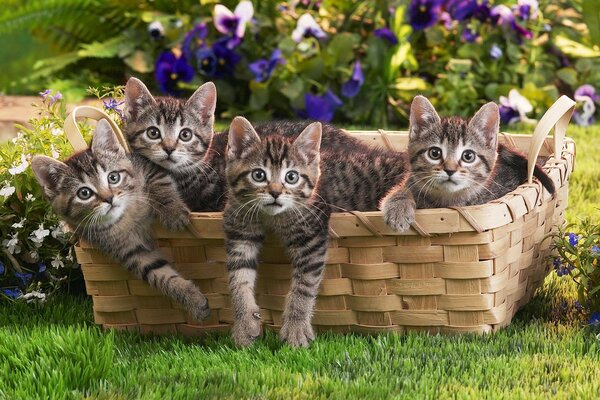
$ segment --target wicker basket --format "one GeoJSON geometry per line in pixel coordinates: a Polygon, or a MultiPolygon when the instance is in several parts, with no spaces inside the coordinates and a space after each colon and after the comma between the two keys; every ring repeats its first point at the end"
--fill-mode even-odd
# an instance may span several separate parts
{"type": "MultiPolygon", "coordinates": [[[[558,194],[553,200],[537,182],[525,184],[502,198],[484,205],[450,209],[427,209],[418,211],[414,228],[402,234],[395,233],[385,225],[381,212],[334,213],[331,219],[331,239],[324,276],[312,322],[317,330],[372,332],[394,331],[459,332],[489,332],[509,324],[516,311],[526,304],[549,271],[550,240],[546,237],[556,226],[564,223],[564,212],[567,205],[568,181],[574,165],[575,143],[564,136],[575,102],[563,96],[549,110],[536,127],[533,136],[502,134],[499,141],[511,144],[529,155],[530,171],[537,156],[549,157],[544,167],[556,184],[558,194]],[[555,127],[554,140],[546,136],[555,127]]],[[[190,232],[169,232],[157,226],[155,233],[160,247],[182,275],[195,281],[208,298],[212,313],[207,321],[195,322],[178,304],[162,295],[84,242],[77,244],[76,253],[84,274],[88,294],[92,296],[95,321],[105,327],[156,333],[179,333],[192,336],[215,331],[227,331],[232,321],[226,266],[226,255],[221,213],[194,213],[190,232]]],[[[257,296],[265,326],[279,329],[285,297],[290,285],[291,269],[285,252],[272,237],[264,245],[258,271],[257,296]]],[[[406,148],[407,132],[360,131],[350,132],[363,140],[397,149],[406,148]]],[[[74,111],[64,129],[78,150],[85,146],[76,129],[75,114],[98,119],[102,113],[85,108],[74,111]]]]}

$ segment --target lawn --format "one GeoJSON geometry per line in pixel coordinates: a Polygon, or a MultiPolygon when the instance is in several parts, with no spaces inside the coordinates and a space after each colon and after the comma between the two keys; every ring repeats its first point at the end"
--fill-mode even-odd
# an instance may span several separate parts
{"type": "MultiPolygon", "coordinates": [[[[350,335],[320,335],[309,349],[295,350],[282,346],[273,334],[269,334],[248,350],[235,349],[227,336],[215,336],[200,342],[180,337],[150,337],[103,331],[93,324],[91,301],[87,298],[67,297],[53,300],[41,307],[23,304],[0,308],[0,398],[15,399],[44,398],[143,399],[228,398],[447,398],[545,398],[551,395],[561,398],[593,398],[600,392],[600,335],[570,315],[560,314],[560,303],[574,298],[573,287],[566,278],[561,279],[552,274],[530,304],[519,313],[510,327],[495,334],[483,336],[429,336],[420,334],[366,336],[350,335]]],[[[571,183],[569,222],[586,217],[598,219],[600,190],[600,125],[589,129],[570,127],[569,136],[575,137],[578,147],[576,167],[571,183]]]]}

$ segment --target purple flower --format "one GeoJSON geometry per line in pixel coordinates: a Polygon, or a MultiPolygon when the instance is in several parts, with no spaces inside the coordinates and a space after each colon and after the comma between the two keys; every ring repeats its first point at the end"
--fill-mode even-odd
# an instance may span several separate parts
{"type": "Polygon", "coordinates": [[[502,57],[503,53],[502,49],[495,43],[494,43],[491,48],[489,54],[491,59],[496,60],[502,57]]]}
{"type": "Polygon", "coordinates": [[[596,111],[596,106],[595,104],[600,98],[597,94],[595,88],[591,85],[587,84],[581,86],[575,91],[574,95],[575,101],[582,103],[581,109],[576,110],[573,116],[573,119],[576,124],[582,126],[588,126],[594,123],[595,120],[594,115],[596,111]]]}
{"type": "Polygon", "coordinates": [[[579,237],[574,233],[569,233],[568,238],[569,244],[574,247],[575,247],[578,245],[579,237]]]}
{"type": "Polygon", "coordinates": [[[300,42],[303,38],[312,36],[318,39],[324,39],[327,35],[310,14],[304,14],[297,20],[297,25],[291,35],[292,39],[296,42],[300,42]]]}
{"type": "Polygon", "coordinates": [[[118,107],[125,103],[124,102],[124,101],[117,102],[114,98],[110,98],[107,102],[107,100],[103,100],[103,105],[105,110],[112,110],[115,112],[123,119],[123,111],[118,107]]]}
{"type": "Polygon", "coordinates": [[[17,288],[12,289],[8,288],[2,288],[0,291],[6,296],[12,299],[18,299],[22,295],[21,291],[17,288]]]}
{"type": "Polygon", "coordinates": [[[591,85],[587,84],[585,84],[576,89],[574,94],[575,98],[580,97],[584,97],[584,96],[588,97],[595,102],[599,101],[600,97],[597,93],[595,88],[591,85]]]}
{"type": "Polygon", "coordinates": [[[598,245],[594,245],[592,248],[591,253],[593,256],[600,255],[600,247],[598,245]]]}
{"type": "Polygon", "coordinates": [[[49,98],[49,102],[48,105],[52,105],[56,102],[62,100],[63,96],[58,90],[54,96],[51,95],[52,92],[51,89],[47,89],[44,91],[39,93],[43,100],[44,101],[48,100],[49,98]]]}
{"type": "Polygon", "coordinates": [[[494,24],[499,25],[510,26],[514,21],[514,16],[512,10],[508,6],[504,5],[497,5],[492,8],[490,12],[491,19],[494,24]]]}
{"type": "Polygon", "coordinates": [[[600,312],[593,312],[590,316],[589,320],[589,324],[595,326],[596,326],[600,325],[600,312]]]}
{"type": "Polygon", "coordinates": [[[43,98],[41,99],[46,100],[47,96],[49,96],[51,93],[51,89],[47,89],[42,92],[39,92],[39,95],[43,98]]]}
{"type": "Polygon", "coordinates": [[[249,69],[254,74],[256,82],[262,82],[269,79],[272,73],[278,64],[284,64],[285,62],[281,55],[281,51],[279,49],[275,49],[272,53],[269,60],[264,59],[260,59],[250,64],[249,65],[249,69]]]}
{"type": "Polygon", "coordinates": [[[446,10],[448,11],[452,18],[458,21],[463,21],[472,17],[478,8],[478,0],[448,0],[446,4],[446,10]]]}
{"type": "Polygon", "coordinates": [[[512,89],[509,93],[508,97],[501,96],[499,100],[500,105],[499,107],[501,122],[505,124],[512,124],[518,122],[530,121],[526,114],[534,110],[530,102],[515,89],[512,89]]]}
{"type": "Polygon", "coordinates": [[[20,281],[21,286],[26,287],[29,283],[32,277],[32,274],[30,273],[24,273],[16,272],[15,275],[15,277],[19,279],[20,281]]]}
{"type": "Polygon", "coordinates": [[[513,8],[517,16],[523,20],[533,19],[537,17],[539,9],[539,4],[537,0],[518,0],[518,3],[513,8]]]}
{"type": "Polygon", "coordinates": [[[305,94],[305,110],[299,113],[301,117],[319,121],[330,122],[333,118],[335,110],[343,105],[342,101],[332,92],[329,90],[321,96],[309,94],[305,94]]]}
{"type": "Polygon", "coordinates": [[[253,6],[251,1],[243,0],[245,1],[240,1],[233,12],[226,7],[220,4],[215,5],[214,12],[214,23],[217,30],[222,33],[238,39],[242,39],[245,33],[246,24],[253,19],[254,11],[253,6]]]}
{"type": "Polygon", "coordinates": [[[440,16],[440,20],[445,28],[445,29],[450,30],[453,28],[454,22],[451,16],[448,12],[444,11],[445,12],[442,12],[440,16]]]}
{"type": "Polygon", "coordinates": [[[352,74],[349,80],[345,82],[342,86],[341,91],[342,95],[348,98],[352,98],[356,96],[359,92],[361,88],[364,83],[364,77],[361,66],[360,61],[357,60],[354,65],[352,74]]]}
{"type": "Polygon", "coordinates": [[[45,277],[47,268],[45,263],[43,262],[39,262],[38,265],[38,272],[36,273],[36,277],[45,277]]]}
{"type": "Polygon", "coordinates": [[[476,41],[479,36],[478,32],[475,31],[470,28],[465,28],[462,33],[462,38],[467,42],[472,43],[476,41]]]}
{"type": "Polygon", "coordinates": [[[412,0],[409,7],[410,23],[414,30],[423,30],[436,24],[440,17],[443,0],[412,0]]]}
{"type": "Polygon", "coordinates": [[[555,269],[561,266],[562,265],[562,261],[560,257],[555,257],[553,261],[553,265],[555,269]]]}
{"type": "Polygon", "coordinates": [[[397,45],[398,44],[398,40],[396,36],[389,28],[385,27],[381,28],[379,28],[375,30],[374,31],[374,35],[378,37],[388,41],[389,43],[393,45],[397,45]]]}
{"type": "Polygon", "coordinates": [[[161,53],[156,62],[155,71],[155,78],[159,85],[160,90],[164,93],[172,95],[177,95],[179,92],[177,88],[178,81],[189,82],[194,78],[194,69],[188,64],[184,55],[178,57],[171,51],[166,51],[161,53]]]}
{"type": "Polygon", "coordinates": [[[200,23],[195,25],[193,29],[188,32],[185,37],[182,44],[182,49],[183,53],[188,60],[192,60],[196,51],[200,48],[207,46],[205,40],[208,34],[208,26],[204,23],[200,23]]]}
{"type": "Polygon", "coordinates": [[[241,56],[227,46],[228,38],[224,37],[214,42],[212,48],[201,48],[196,52],[197,66],[200,72],[206,76],[220,78],[232,75],[236,66],[241,59],[241,56]]]}

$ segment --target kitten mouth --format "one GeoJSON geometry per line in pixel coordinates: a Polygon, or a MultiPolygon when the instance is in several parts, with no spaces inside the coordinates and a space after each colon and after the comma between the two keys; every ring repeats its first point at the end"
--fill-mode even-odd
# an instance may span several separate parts
{"type": "Polygon", "coordinates": [[[274,201],[274,202],[266,204],[267,207],[282,207],[282,204],[281,204],[276,201],[274,201]]]}

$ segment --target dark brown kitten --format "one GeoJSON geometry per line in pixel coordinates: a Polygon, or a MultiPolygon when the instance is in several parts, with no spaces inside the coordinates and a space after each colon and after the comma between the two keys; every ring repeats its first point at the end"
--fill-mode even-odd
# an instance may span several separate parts
{"type": "Polygon", "coordinates": [[[140,154],[150,161],[162,167],[172,175],[184,200],[192,211],[221,211],[225,205],[224,157],[222,153],[227,134],[221,134],[213,139],[214,115],[216,104],[216,88],[212,82],[205,83],[186,101],[170,97],[154,98],[143,83],[135,78],[130,78],[125,89],[126,100],[125,113],[125,133],[133,152],[140,154]]]}
{"type": "MultiPolygon", "coordinates": [[[[498,106],[494,103],[488,103],[481,108],[470,121],[458,117],[440,118],[431,103],[424,96],[416,96],[411,107],[409,142],[408,151],[411,173],[406,185],[387,196],[382,205],[386,222],[397,231],[407,230],[414,219],[414,208],[433,208],[482,204],[505,195],[515,189],[527,179],[527,160],[525,156],[514,149],[497,142],[500,120],[498,106]]],[[[534,173],[550,193],[554,194],[555,190],[553,182],[537,164],[534,173]]]]}
{"type": "Polygon", "coordinates": [[[151,234],[150,224],[156,216],[168,229],[183,229],[189,222],[189,211],[181,199],[171,178],[165,171],[135,154],[128,155],[118,141],[108,122],[102,119],[98,124],[90,149],[76,154],[63,162],[44,156],[35,156],[32,162],[33,171],[53,209],[58,213],[77,235],[107,254],[166,295],[173,298],[185,306],[196,320],[203,320],[209,313],[208,304],[206,299],[194,283],[181,277],[157,249],[151,234]]]}
{"type": "Polygon", "coordinates": [[[227,248],[227,264],[230,275],[230,289],[234,312],[233,338],[237,345],[249,346],[260,333],[261,323],[259,309],[254,296],[254,287],[259,254],[266,232],[273,231],[286,247],[294,267],[291,290],[287,296],[280,338],[293,347],[307,346],[314,337],[311,322],[313,308],[321,279],[327,252],[329,216],[332,210],[376,210],[381,199],[392,187],[401,183],[405,176],[406,162],[404,154],[370,147],[330,125],[302,122],[273,122],[257,126],[256,131],[246,119],[237,116],[230,126],[226,174],[229,185],[228,201],[224,213],[224,224],[227,248]]]}

